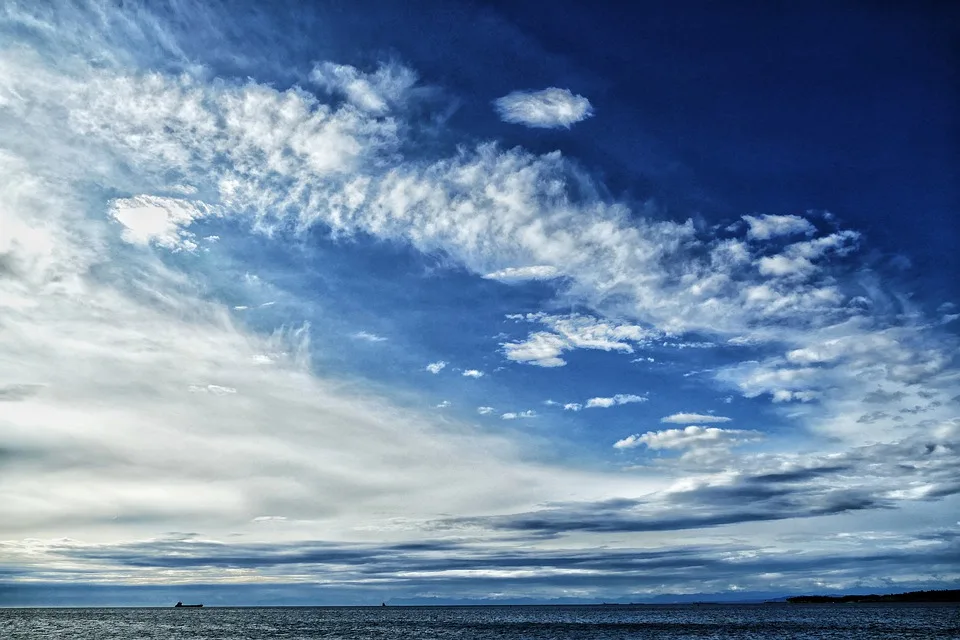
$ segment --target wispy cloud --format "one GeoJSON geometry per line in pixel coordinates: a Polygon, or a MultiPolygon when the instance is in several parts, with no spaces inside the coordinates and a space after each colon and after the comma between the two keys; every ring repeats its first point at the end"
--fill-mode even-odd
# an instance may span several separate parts
{"type": "Polygon", "coordinates": [[[680,412],[661,418],[661,422],[665,423],[682,424],[694,424],[721,423],[730,422],[732,418],[708,414],[692,413],[680,412]]]}
{"type": "Polygon", "coordinates": [[[507,420],[524,419],[537,417],[536,411],[531,410],[528,410],[520,412],[511,412],[503,413],[501,416],[502,419],[507,420]]]}
{"type": "Polygon", "coordinates": [[[461,374],[463,377],[467,377],[477,379],[482,377],[485,375],[482,371],[474,369],[464,370],[461,374]]]}
{"type": "Polygon", "coordinates": [[[210,215],[216,215],[215,209],[202,202],[155,196],[142,195],[131,198],[113,200],[110,210],[110,215],[123,226],[122,238],[130,243],[141,244],[155,243],[159,246],[175,251],[182,250],[192,251],[197,249],[196,236],[185,229],[194,221],[210,215]]]}
{"type": "Polygon", "coordinates": [[[524,341],[504,343],[502,347],[507,360],[544,367],[564,366],[567,362],[559,356],[564,352],[576,349],[590,349],[634,353],[634,345],[639,344],[658,334],[654,331],[634,324],[610,322],[583,315],[564,316],[536,313],[511,315],[507,319],[541,324],[550,330],[531,333],[524,341]]]}
{"type": "Polygon", "coordinates": [[[314,67],[309,76],[312,82],[332,93],[343,95],[350,103],[358,108],[376,115],[386,113],[389,108],[402,102],[416,84],[417,78],[411,69],[397,64],[381,64],[375,72],[365,73],[352,66],[328,62],[324,62],[314,67]]]}
{"type": "Polygon", "coordinates": [[[724,446],[746,442],[764,437],[760,432],[754,431],[727,429],[692,425],[682,429],[671,429],[659,431],[650,431],[642,435],[634,434],[615,443],[614,448],[622,449],[633,448],[643,445],[653,450],[666,449],[682,449],[724,446]]]}
{"type": "Polygon", "coordinates": [[[553,87],[536,91],[515,91],[496,100],[494,106],[503,121],[538,128],[566,128],[593,115],[593,109],[588,99],[582,96],[574,94],[568,90],[553,87]]]}
{"type": "Polygon", "coordinates": [[[586,408],[607,408],[626,404],[648,402],[648,397],[631,394],[616,394],[615,396],[609,397],[598,397],[590,398],[586,403],[586,408]]]}
{"type": "Polygon", "coordinates": [[[531,280],[545,280],[554,278],[558,276],[559,272],[557,268],[546,265],[538,265],[540,266],[518,267],[509,267],[490,273],[484,275],[483,278],[511,282],[515,282],[531,280]]]}
{"type": "Polygon", "coordinates": [[[352,334],[352,337],[357,339],[366,341],[374,343],[387,341],[387,338],[370,332],[364,331],[360,331],[352,334]]]}
{"type": "Polygon", "coordinates": [[[437,374],[441,371],[446,367],[448,363],[444,361],[438,361],[426,365],[425,370],[433,374],[437,374]]]}
{"type": "MultiPolygon", "coordinates": [[[[56,10],[28,3],[0,15],[10,46],[0,49],[0,281],[0,399],[4,406],[0,534],[27,564],[77,562],[76,579],[170,581],[166,571],[188,566],[181,580],[230,579],[222,567],[253,568],[250,580],[293,579],[275,567],[298,563],[355,584],[421,570],[436,585],[468,587],[454,572],[471,571],[469,584],[500,588],[519,566],[532,573],[513,584],[587,588],[596,581],[663,584],[663,567],[730,580],[796,564],[796,553],[774,560],[730,560],[730,537],[716,553],[558,550],[562,534],[673,531],[787,519],[817,518],[817,528],[834,515],[897,508],[910,515],[958,492],[956,339],[940,323],[954,308],[940,309],[933,321],[912,297],[896,292],[872,264],[848,265],[862,242],[858,232],[793,216],[749,216],[726,230],[610,199],[608,189],[563,155],[466,142],[447,157],[421,140],[423,113],[412,109],[420,90],[414,70],[392,62],[366,69],[322,61],[310,73],[312,92],[264,77],[233,81],[181,49],[179,22],[205,31],[191,40],[223,44],[236,25],[202,3],[186,3],[179,20],[95,4],[97,20],[66,2],[56,10]],[[702,426],[727,420],[710,414],[673,414],[662,421],[691,427],[631,434],[613,446],[665,453],[618,457],[638,463],[615,473],[533,463],[525,441],[478,431],[489,419],[451,429],[453,414],[430,410],[441,396],[467,408],[481,401],[437,391],[386,390],[377,374],[344,376],[315,340],[329,327],[304,322],[317,300],[264,302],[270,313],[244,313],[266,297],[232,298],[233,285],[260,281],[234,266],[266,246],[270,255],[317,233],[333,247],[346,238],[366,238],[424,256],[441,256],[460,280],[506,294],[510,308],[468,317],[487,337],[505,328],[481,326],[506,310],[553,309],[513,315],[499,352],[513,363],[560,368],[582,348],[603,359],[635,357],[637,351],[712,345],[691,384],[709,385],[710,398],[735,393],[790,424],[803,445],[830,442],[830,454],[737,450],[762,436],[758,432],[702,426]],[[212,539],[284,517],[285,536],[355,538],[360,530],[416,541],[406,547],[323,544],[124,543],[155,527],[190,521],[212,539]],[[523,553],[424,540],[446,527],[470,530],[480,540],[523,539],[523,553]],[[541,280],[536,297],[477,279],[541,280]],[[72,531],[115,538],[110,543],[43,543],[72,531]]],[[[587,100],[558,89],[515,95],[502,114],[532,126],[568,126],[590,113],[587,100]]],[[[522,408],[560,391],[539,381],[575,371],[514,367],[532,382],[492,391],[482,402],[522,408]]],[[[491,352],[467,354],[460,333],[420,341],[396,370],[412,372],[439,353],[458,362],[484,362],[491,352]]],[[[936,541],[929,554],[906,538],[902,549],[858,556],[901,569],[918,558],[939,568],[953,545],[936,541]]],[[[645,397],[623,394],[563,404],[569,412],[639,402],[645,397]]],[[[757,528],[735,533],[764,540],[761,554],[786,553],[780,543],[757,528]]],[[[859,569],[822,552],[825,565],[854,581],[859,569]]],[[[515,420],[538,415],[480,406],[477,413],[515,420]]],[[[419,383],[438,387],[457,381],[442,375],[419,383]]],[[[560,443],[582,444],[546,422],[560,443]]],[[[448,363],[436,360],[423,369],[438,375],[448,363]]],[[[657,363],[669,377],[674,351],[657,363]]],[[[382,337],[359,330],[353,337],[374,342],[382,337]]],[[[308,281],[293,273],[291,291],[308,281]]]]}

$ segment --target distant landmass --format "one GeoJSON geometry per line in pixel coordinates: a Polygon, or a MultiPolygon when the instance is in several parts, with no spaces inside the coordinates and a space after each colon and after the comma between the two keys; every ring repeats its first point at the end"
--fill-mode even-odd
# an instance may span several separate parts
{"type": "Polygon", "coordinates": [[[845,595],[840,596],[810,595],[787,597],[786,601],[792,603],[956,603],[960,602],[960,589],[952,590],[938,590],[916,591],[895,594],[845,595]]]}

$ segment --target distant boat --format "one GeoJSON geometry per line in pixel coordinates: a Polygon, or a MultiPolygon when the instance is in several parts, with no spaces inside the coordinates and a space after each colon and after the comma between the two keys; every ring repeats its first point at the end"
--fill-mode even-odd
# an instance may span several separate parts
{"type": "Polygon", "coordinates": [[[385,602],[382,602],[381,605],[381,607],[385,607],[387,606],[385,602]]]}
{"type": "Polygon", "coordinates": [[[203,604],[186,604],[186,605],[179,601],[174,606],[174,608],[199,608],[203,607],[203,604]]]}

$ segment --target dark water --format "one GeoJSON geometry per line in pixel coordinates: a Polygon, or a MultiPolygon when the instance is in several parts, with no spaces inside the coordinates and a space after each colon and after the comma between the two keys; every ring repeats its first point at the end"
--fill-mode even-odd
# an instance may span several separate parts
{"type": "Polygon", "coordinates": [[[960,639],[960,607],[952,605],[777,605],[580,606],[323,608],[209,608],[188,610],[136,608],[92,609],[0,609],[0,638],[5,640],[64,639],[101,640],[121,638],[214,640],[293,639],[513,639],[597,639],[646,638],[669,639],[750,639],[799,638],[819,639],[942,638],[960,639]]]}

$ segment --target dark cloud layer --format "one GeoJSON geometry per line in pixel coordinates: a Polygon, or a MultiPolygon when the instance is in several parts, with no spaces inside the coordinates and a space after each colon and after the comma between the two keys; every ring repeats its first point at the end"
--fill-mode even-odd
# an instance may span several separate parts
{"type": "Polygon", "coordinates": [[[802,592],[827,572],[835,580],[857,581],[866,573],[899,579],[921,574],[927,585],[960,568],[960,533],[935,529],[912,536],[897,536],[880,548],[859,547],[848,553],[784,551],[774,552],[746,545],[665,547],[657,550],[596,548],[551,552],[520,547],[446,541],[390,545],[352,545],[317,542],[278,544],[223,544],[180,539],[86,547],[67,542],[53,552],[64,560],[121,568],[149,568],[186,572],[195,577],[189,585],[141,586],[118,584],[85,584],[80,572],[67,584],[53,575],[25,568],[6,570],[0,577],[0,605],[55,604],[60,598],[73,603],[164,603],[165,599],[195,596],[220,604],[262,603],[275,601],[322,604],[377,601],[390,598],[481,597],[495,591],[508,597],[550,600],[558,589],[584,590],[598,597],[650,597],[654,591],[680,590],[695,582],[703,593],[726,590],[733,583],[743,589],[780,594],[802,592]],[[209,568],[261,569],[268,583],[232,585],[204,583],[202,571],[209,568]],[[302,584],[270,583],[270,571],[293,566],[305,580],[302,584]],[[16,580],[25,578],[43,582],[42,587],[16,580]],[[761,575],[770,576],[789,574],[789,578],[757,578],[761,575]]]}

